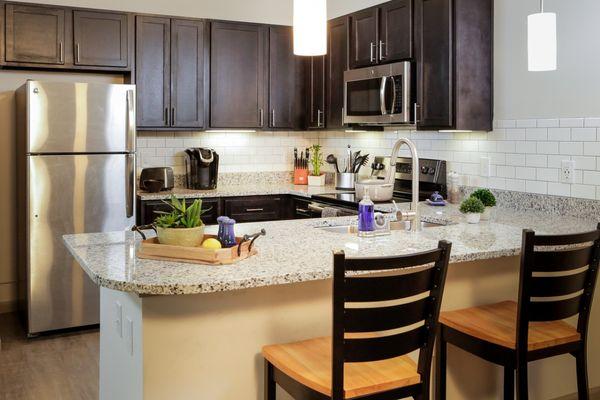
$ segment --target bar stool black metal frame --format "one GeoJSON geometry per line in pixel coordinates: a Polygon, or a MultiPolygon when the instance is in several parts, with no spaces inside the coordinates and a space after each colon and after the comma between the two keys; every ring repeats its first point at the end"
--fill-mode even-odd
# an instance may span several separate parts
{"type": "Polygon", "coordinates": [[[441,323],[440,327],[441,333],[437,348],[436,359],[437,399],[446,399],[446,381],[447,343],[450,343],[483,359],[504,367],[504,399],[514,399],[516,370],[517,400],[528,400],[528,383],[527,366],[529,362],[564,354],[571,354],[576,360],[578,395],[580,400],[589,400],[589,387],[587,369],[587,336],[590,312],[596,281],[600,256],[600,223],[597,230],[578,234],[541,236],[530,230],[523,231],[519,292],[516,327],[516,349],[507,348],[472,336],[441,323]],[[578,314],[577,331],[580,335],[580,340],[573,342],[536,350],[528,350],[529,322],[556,321],[565,319],[578,314]],[[558,273],[562,275],[551,275],[547,273],[558,273]]]}
{"type": "Polygon", "coordinates": [[[361,400],[395,400],[412,396],[419,400],[427,400],[430,396],[430,375],[433,351],[451,246],[450,242],[440,241],[437,249],[415,254],[393,257],[361,258],[346,258],[343,252],[334,253],[333,306],[332,368],[332,395],[329,397],[298,382],[265,360],[265,400],[275,400],[275,384],[279,385],[297,400],[344,400],[344,363],[349,362],[367,362],[394,358],[420,349],[417,370],[421,377],[421,383],[409,386],[358,397],[361,400]],[[347,308],[345,303],[382,302],[408,298],[429,292],[426,297],[398,305],[383,307],[347,308]],[[380,337],[354,339],[346,338],[345,333],[380,332],[414,325],[423,321],[423,325],[401,333],[380,337]],[[372,271],[389,271],[396,270],[402,274],[375,276],[361,273],[372,271]],[[431,267],[420,269],[413,267],[426,266],[433,263],[431,267]]]}

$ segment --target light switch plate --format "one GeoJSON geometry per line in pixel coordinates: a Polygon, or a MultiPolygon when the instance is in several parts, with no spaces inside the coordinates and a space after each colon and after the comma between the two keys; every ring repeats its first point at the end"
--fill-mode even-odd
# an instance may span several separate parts
{"type": "Polygon", "coordinates": [[[117,333],[120,338],[123,338],[123,310],[122,305],[119,301],[115,302],[115,320],[114,318],[115,329],[117,333]]]}
{"type": "Polygon", "coordinates": [[[488,157],[481,157],[480,160],[480,176],[485,177],[490,177],[491,175],[491,159],[488,157]]]}

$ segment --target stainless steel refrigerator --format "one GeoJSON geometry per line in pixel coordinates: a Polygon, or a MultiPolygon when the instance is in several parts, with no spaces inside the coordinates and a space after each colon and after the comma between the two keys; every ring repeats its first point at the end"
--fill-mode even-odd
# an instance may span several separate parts
{"type": "Polygon", "coordinates": [[[63,234],[125,230],[135,223],[135,85],[128,85],[29,81],[17,90],[17,135],[19,279],[19,296],[29,335],[67,328],[99,324],[99,289],[89,278],[66,249],[62,239],[63,234]]]}

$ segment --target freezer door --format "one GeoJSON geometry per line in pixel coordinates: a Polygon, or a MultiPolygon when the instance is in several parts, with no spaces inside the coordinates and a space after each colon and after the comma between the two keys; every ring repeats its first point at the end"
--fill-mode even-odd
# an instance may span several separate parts
{"type": "Polygon", "coordinates": [[[92,282],[66,249],[62,239],[63,234],[94,232],[123,231],[134,224],[134,207],[135,181],[134,176],[135,156],[130,154],[100,155],[45,155],[28,157],[28,217],[27,241],[28,271],[28,322],[29,334],[65,328],[97,324],[99,320],[99,288],[92,282]]]}
{"type": "Polygon", "coordinates": [[[135,85],[127,85],[87,83],[75,83],[28,81],[26,85],[26,110],[18,110],[27,113],[26,121],[27,129],[27,153],[41,154],[48,153],[90,153],[135,152],[135,85]]]}

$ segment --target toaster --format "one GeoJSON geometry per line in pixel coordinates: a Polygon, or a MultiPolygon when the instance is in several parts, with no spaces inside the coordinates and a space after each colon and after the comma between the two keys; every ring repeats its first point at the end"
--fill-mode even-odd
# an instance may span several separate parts
{"type": "Polygon", "coordinates": [[[146,168],[142,169],[140,177],[139,188],[147,191],[149,188],[146,187],[145,182],[150,180],[155,181],[159,181],[163,183],[161,190],[169,190],[173,189],[174,185],[174,174],[172,168],[168,167],[161,167],[157,168],[146,168]]]}

